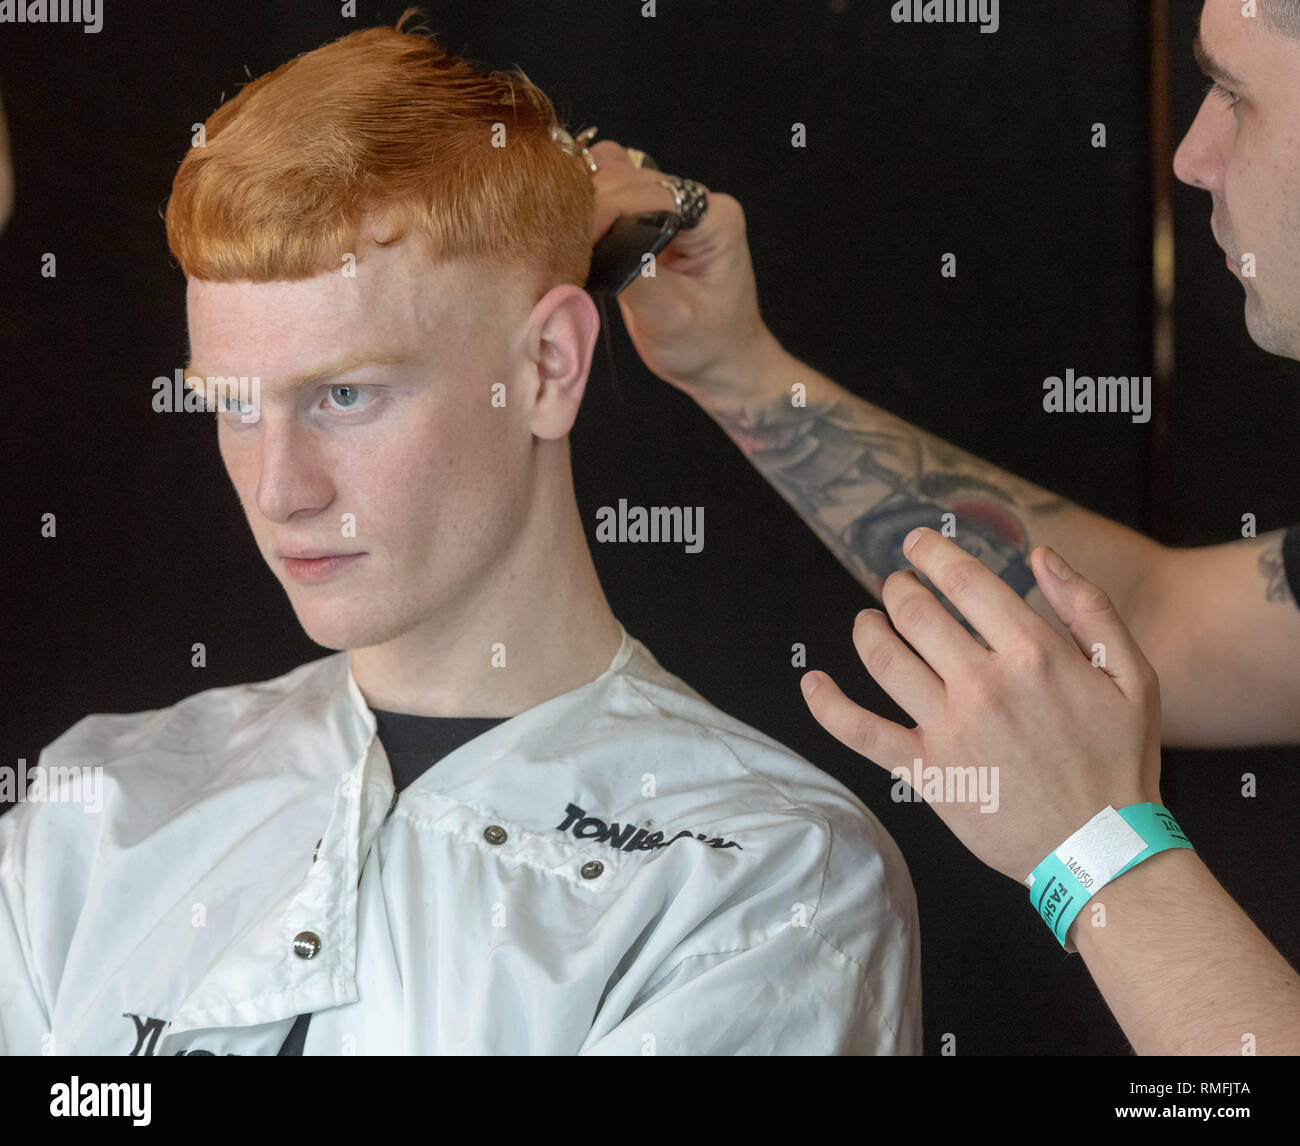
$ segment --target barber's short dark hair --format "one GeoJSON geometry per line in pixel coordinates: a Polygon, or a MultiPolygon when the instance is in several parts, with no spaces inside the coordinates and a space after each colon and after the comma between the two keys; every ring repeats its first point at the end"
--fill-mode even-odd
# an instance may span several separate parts
{"type": "Polygon", "coordinates": [[[1260,0],[1260,11],[1266,26],[1276,32],[1295,38],[1300,39],[1300,0],[1260,0]]]}

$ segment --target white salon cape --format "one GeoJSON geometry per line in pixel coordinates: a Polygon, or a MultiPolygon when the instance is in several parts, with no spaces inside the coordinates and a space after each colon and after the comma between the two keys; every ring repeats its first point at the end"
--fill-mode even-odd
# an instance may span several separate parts
{"type": "Polygon", "coordinates": [[[202,691],[166,709],[84,717],[42,751],[39,767],[102,767],[102,808],[50,798],[22,803],[0,818],[0,1052],[12,1055],[276,1055],[298,1014],[313,1012],[303,1054],[734,1055],[920,1054],[921,1048],[919,937],[914,892],[902,854],[876,819],[847,788],[771,739],[714,708],[625,632],[616,658],[599,678],[505,721],[450,752],[393,800],[392,772],[345,652],[305,664],[274,680],[202,691]]]}

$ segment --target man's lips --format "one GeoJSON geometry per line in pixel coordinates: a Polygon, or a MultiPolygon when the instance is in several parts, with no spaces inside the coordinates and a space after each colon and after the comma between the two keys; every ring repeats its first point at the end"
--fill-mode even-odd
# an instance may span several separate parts
{"type": "Polygon", "coordinates": [[[1222,240],[1220,239],[1216,228],[1212,225],[1212,234],[1216,243],[1224,253],[1230,268],[1236,270],[1239,266],[1239,261],[1231,256],[1222,240]]]}
{"type": "Polygon", "coordinates": [[[1227,267],[1230,271],[1237,272],[1239,268],[1239,264],[1227,251],[1221,242],[1219,242],[1216,235],[1216,243],[1224,253],[1227,267]]]}
{"type": "Polygon", "coordinates": [[[300,551],[297,555],[279,554],[288,575],[296,581],[305,582],[316,582],[324,580],[355,564],[366,555],[366,551],[338,554],[327,554],[316,551],[300,551]]]}

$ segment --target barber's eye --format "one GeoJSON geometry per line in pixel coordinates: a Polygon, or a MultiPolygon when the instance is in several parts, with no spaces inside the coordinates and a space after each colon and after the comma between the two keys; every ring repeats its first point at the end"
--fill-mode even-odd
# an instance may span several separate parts
{"type": "Polygon", "coordinates": [[[330,388],[329,396],[339,407],[348,408],[355,406],[359,401],[359,395],[364,392],[359,388],[346,385],[335,385],[330,388]]]}
{"type": "Polygon", "coordinates": [[[1206,86],[1205,90],[1207,94],[1213,94],[1226,101],[1231,106],[1236,104],[1240,98],[1237,94],[1217,82],[1213,82],[1206,86]]]}

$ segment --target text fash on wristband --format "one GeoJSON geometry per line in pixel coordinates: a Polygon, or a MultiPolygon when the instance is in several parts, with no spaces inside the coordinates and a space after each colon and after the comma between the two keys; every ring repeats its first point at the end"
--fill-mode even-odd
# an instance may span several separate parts
{"type": "Polygon", "coordinates": [[[1077,950],[1067,939],[1070,926],[1089,899],[1102,887],[1149,857],[1172,848],[1193,848],[1167,809],[1156,803],[1142,803],[1117,810],[1108,805],[1038,864],[1025,882],[1030,890],[1031,903],[1067,952],[1077,950]]]}

